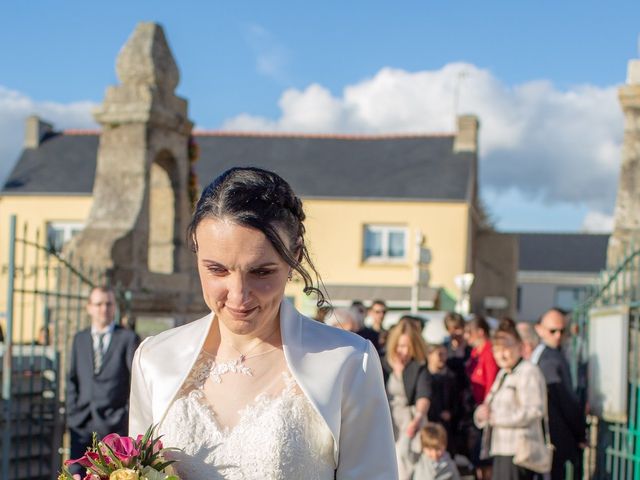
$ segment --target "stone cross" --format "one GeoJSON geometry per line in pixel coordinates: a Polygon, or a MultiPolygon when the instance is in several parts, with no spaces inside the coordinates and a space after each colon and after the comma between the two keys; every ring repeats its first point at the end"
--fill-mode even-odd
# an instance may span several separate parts
{"type": "Polygon", "coordinates": [[[628,64],[627,83],[619,88],[619,98],[624,114],[624,133],[621,168],[614,218],[614,230],[609,242],[607,258],[608,267],[613,267],[623,260],[625,254],[633,243],[635,249],[640,248],[640,59],[631,59],[628,64]]]}
{"type": "Polygon", "coordinates": [[[178,312],[192,305],[202,308],[201,301],[194,300],[199,294],[193,256],[185,244],[185,234],[191,212],[188,190],[189,169],[188,144],[192,126],[187,113],[187,101],[174,93],[179,81],[179,72],[161,26],[154,23],[139,23],[119,54],[115,66],[120,84],[107,88],[104,101],[93,113],[101,128],[92,206],[84,231],[69,244],[75,258],[81,257],[85,265],[110,272],[111,280],[131,290],[140,309],[178,312]]]}

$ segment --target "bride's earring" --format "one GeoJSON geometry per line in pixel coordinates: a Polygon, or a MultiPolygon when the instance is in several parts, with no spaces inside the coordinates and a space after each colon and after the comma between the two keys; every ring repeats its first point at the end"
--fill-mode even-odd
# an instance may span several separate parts
{"type": "Polygon", "coordinates": [[[293,277],[293,275],[292,270],[289,270],[288,277],[288,281],[291,281],[293,277]]]}

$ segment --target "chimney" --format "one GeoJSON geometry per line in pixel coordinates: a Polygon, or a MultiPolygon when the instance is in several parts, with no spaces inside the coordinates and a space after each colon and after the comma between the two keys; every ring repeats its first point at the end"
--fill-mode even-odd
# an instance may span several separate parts
{"type": "Polygon", "coordinates": [[[49,123],[42,121],[37,115],[32,115],[27,118],[26,123],[24,142],[24,148],[38,148],[46,134],[52,132],[53,126],[49,123]]]}
{"type": "Polygon", "coordinates": [[[478,141],[479,119],[474,115],[461,115],[457,117],[457,132],[455,137],[453,149],[455,153],[462,152],[466,152],[477,153],[478,149],[478,141]]]}

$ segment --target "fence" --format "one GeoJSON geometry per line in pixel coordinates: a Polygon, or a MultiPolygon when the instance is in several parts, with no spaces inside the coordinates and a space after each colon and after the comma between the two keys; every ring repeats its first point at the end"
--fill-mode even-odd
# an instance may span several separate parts
{"type": "MultiPolygon", "coordinates": [[[[2,408],[0,423],[2,427],[0,471],[2,479],[11,480],[27,479],[38,480],[56,479],[65,450],[63,444],[65,419],[64,414],[64,381],[71,341],[76,332],[89,324],[84,308],[93,286],[109,283],[105,273],[86,268],[70,256],[66,257],[55,251],[45,240],[45,232],[41,230],[30,231],[25,223],[17,232],[17,221],[14,215],[10,223],[8,260],[3,269],[0,286],[6,289],[4,344],[0,344],[2,387],[2,408]]],[[[123,300],[122,289],[116,289],[116,296],[123,300]]]]}
{"type": "MultiPolygon", "coordinates": [[[[590,416],[590,444],[585,461],[585,477],[596,479],[615,479],[640,480],[640,413],[638,406],[640,384],[638,363],[640,356],[640,252],[631,245],[625,256],[616,267],[602,273],[597,285],[593,287],[586,301],[574,310],[573,317],[579,328],[579,334],[574,336],[572,342],[573,351],[571,366],[576,389],[585,402],[588,395],[587,388],[593,393],[600,385],[587,385],[587,376],[593,384],[598,377],[611,386],[620,381],[620,412],[616,415],[606,415],[590,416]],[[617,368],[607,371],[598,362],[604,352],[614,361],[618,358],[617,368]],[[620,345],[612,344],[606,345],[605,339],[610,334],[602,329],[610,329],[614,335],[618,329],[620,345]],[[596,372],[598,368],[602,370],[602,375],[596,372]],[[596,332],[596,320],[600,326],[596,332]]],[[[600,392],[604,395],[613,395],[616,391],[600,392]]]]}

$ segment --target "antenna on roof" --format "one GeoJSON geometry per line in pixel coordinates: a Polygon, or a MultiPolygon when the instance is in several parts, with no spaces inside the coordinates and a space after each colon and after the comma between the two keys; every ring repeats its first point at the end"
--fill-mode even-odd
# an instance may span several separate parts
{"type": "Polygon", "coordinates": [[[454,125],[456,125],[457,118],[459,113],[459,109],[461,86],[462,82],[468,75],[467,70],[461,69],[457,75],[456,82],[454,88],[453,108],[454,120],[454,125]]]}

